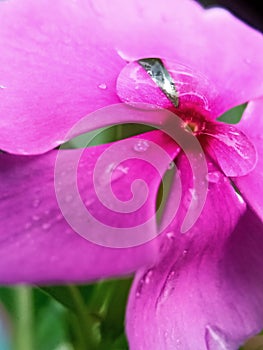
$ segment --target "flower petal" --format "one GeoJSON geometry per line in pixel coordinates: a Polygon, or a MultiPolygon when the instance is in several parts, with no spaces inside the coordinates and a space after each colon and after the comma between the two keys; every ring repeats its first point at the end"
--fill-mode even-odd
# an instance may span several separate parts
{"type": "Polygon", "coordinates": [[[263,94],[262,78],[263,66],[261,58],[263,54],[263,44],[262,35],[244,24],[222,9],[203,10],[197,3],[188,0],[157,2],[147,0],[142,3],[134,0],[127,3],[119,0],[113,0],[110,7],[106,0],[90,1],[68,1],[58,0],[48,4],[43,0],[36,1],[29,0],[0,2],[0,17],[1,21],[0,34],[0,92],[1,96],[0,119],[0,148],[12,153],[21,154],[33,154],[42,153],[53,148],[62,142],[67,131],[83,116],[97,109],[120,101],[116,93],[116,80],[126,61],[146,57],[160,57],[173,59],[191,67],[207,77],[219,92],[218,98],[214,103],[214,116],[217,116],[229,108],[263,94]],[[115,15],[122,12],[122,16],[115,15]]]}
{"type": "MultiPolygon", "coordinates": [[[[96,167],[100,166],[100,158],[113,147],[118,147],[121,152],[125,139],[115,144],[103,145],[86,149],[79,162],[77,183],[81,200],[85,203],[86,212],[92,213],[101,224],[101,229],[93,233],[94,220],[90,217],[84,238],[75,232],[70,225],[74,226],[78,220],[83,221],[84,228],[86,216],[80,217],[81,211],[75,204],[75,198],[71,194],[71,190],[74,186],[74,179],[71,175],[71,167],[80,150],[61,150],[62,155],[66,155],[64,166],[54,187],[54,168],[58,158],[58,151],[53,151],[41,156],[14,156],[6,154],[0,154],[0,191],[1,195],[0,208],[1,215],[0,246],[1,261],[0,266],[0,283],[28,282],[33,283],[85,281],[105,277],[131,273],[141,266],[146,265],[153,261],[156,255],[156,244],[154,240],[136,247],[117,249],[94,244],[89,241],[89,234],[98,238],[102,237],[107,242],[107,228],[117,228],[130,227],[133,232],[139,231],[146,242],[157,234],[155,220],[150,220],[142,225],[148,218],[155,214],[156,195],[160,184],[160,177],[166,170],[169,163],[163,155],[159,157],[154,153],[160,165],[159,170],[161,174],[154,170],[152,165],[144,162],[134,153],[135,159],[121,159],[122,162],[115,167],[111,175],[111,183],[114,194],[121,202],[129,200],[133,191],[133,198],[141,200],[145,195],[144,188],[134,186],[133,181],[139,177],[146,182],[149,187],[148,197],[141,207],[132,213],[114,213],[114,207],[110,209],[103,206],[97,195],[104,191],[109,169],[113,167],[112,160],[103,163],[105,167],[101,172],[97,184],[96,193],[94,189],[93,173],[96,167]],[[61,198],[63,198],[66,209],[70,214],[66,221],[61,212],[61,198]]],[[[175,144],[162,134],[158,132],[143,135],[144,142],[150,142],[163,147],[174,156],[177,151],[175,144]]],[[[152,152],[150,145],[145,153],[150,156],[152,152]]],[[[138,138],[128,139],[128,141],[138,142],[138,138]]],[[[64,211],[64,217],[68,214],[64,211]]]]}
{"type": "MultiPolygon", "coordinates": [[[[163,257],[157,265],[149,269],[144,269],[138,273],[130,297],[127,318],[127,331],[131,349],[139,350],[144,349],[180,349],[185,350],[200,349],[220,349],[235,350],[250,336],[259,332],[263,325],[263,296],[262,292],[263,284],[262,234],[263,226],[256,216],[249,210],[244,213],[245,205],[241,201],[225,177],[221,174],[216,182],[211,182],[204,210],[195,226],[185,235],[178,234],[178,222],[182,221],[185,210],[183,204],[177,220],[163,239],[162,249],[163,257]]],[[[185,195],[189,181],[189,177],[185,171],[189,171],[182,162],[180,166],[184,183],[185,195]]],[[[210,171],[216,170],[210,167],[210,171]]]]}
{"type": "Polygon", "coordinates": [[[202,132],[205,136],[206,148],[210,155],[219,165],[226,176],[240,176],[245,175],[253,170],[257,162],[257,153],[253,144],[245,134],[237,128],[231,125],[223,123],[210,123],[206,123],[206,129],[202,132]]]}
{"type": "Polygon", "coordinates": [[[254,170],[245,176],[232,178],[234,183],[235,183],[242,195],[257,214],[263,222],[263,138],[262,134],[263,126],[263,100],[262,98],[255,101],[249,103],[238,126],[247,136],[253,143],[257,151],[258,155],[258,161],[254,170]]]}

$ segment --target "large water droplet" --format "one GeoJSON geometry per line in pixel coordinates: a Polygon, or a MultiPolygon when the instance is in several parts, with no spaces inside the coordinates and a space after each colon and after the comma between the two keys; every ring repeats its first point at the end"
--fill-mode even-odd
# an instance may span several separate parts
{"type": "Polygon", "coordinates": [[[137,140],[139,141],[135,141],[134,147],[133,147],[135,151],[141,153],[141,152],[145,152],[149,147],[149,145],[148,141],[144,140],[137,140]]]}
{"type": "Polygon", "coordinates": [[[132,105],[138,103],[151,105],[156,107],[182,109],[193,108],[199,111],[211,111],[211,103],[217,98],[218,94],[216,90],[208,79],[190,68],[177,62],[158,58],[145,58],[128,63],[121,71],[117,80],[117,93],[122,101],[132,105]]]}
{"type": "Polygon", "coordinates": [[[215,326],[211,325],[207,325],[206,327],[205,334],[205,339],[207,350],[230,350],[230,347],[228,343],[227,342],[226,335],[219,329],[215,326]]]}

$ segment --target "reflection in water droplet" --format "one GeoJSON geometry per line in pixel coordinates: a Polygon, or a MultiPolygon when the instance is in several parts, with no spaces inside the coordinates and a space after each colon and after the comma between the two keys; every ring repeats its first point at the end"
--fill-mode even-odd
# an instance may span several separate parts
{"type": "Polygon", "coordinates": [[[211,183],[218,183],[219,180],[221,175],[220,172],[216,171],[214,172],[209,172],[206,177],[207,181],[211,183]]]}
{"type": "Polygon", "coordinates": [[[168,166],[168,170],[172,170],[175,166],[175,163],[173,162],[171,162],[168,166]]]}
{"type": "Polygon", "coordinates": [[[208,79],[192,69],[177,62],[155,57],[157,58],[143,58],[139,60],[126,60],[130,62],[121,70],[117,80],[117,94],[122,101],[128,104],[141,103],[143,108],[150,109],[149,105],[157,107],[181,109],[185,108],[193,107],[197,110],[207,112],[211,111],[210,101],[215,100],[218,95],[216,90],[208,79]],[[143,104],[148,104],[148,106],[143,107],[143,104]]]}
{"type": "Polygon", "coordinates": [[[136,152],[144,152],[149,148],[149,144],[148,141],[144,140],[139,140],[135,143],[134,147],[133,147],[136,152]]]}
{"type": "Polygon", "coordinates": [[[2,85],[0,85],[0,89],[6,89],[6,86],[2,85]]]}
{"type": "Polygon", "coordinates": [[[107,89],[107,85],[104,83],[102,83],[98,85],[99,88],[103,90],[107,89]]]}
{"type": "Polygon", "coordinates": [[[226,335],[220,330],[215,326],[209,325],[206,326],[205,335],[205,339],[207,350],[230,350],[230,346],[228,344],[226,339],[226,335]]]}
{"type": "Polygon", "coordinates": [[[40,216],[36,215],[33,215],[32,217],[33,221],[39,221],[40,220],[40,216]]]}

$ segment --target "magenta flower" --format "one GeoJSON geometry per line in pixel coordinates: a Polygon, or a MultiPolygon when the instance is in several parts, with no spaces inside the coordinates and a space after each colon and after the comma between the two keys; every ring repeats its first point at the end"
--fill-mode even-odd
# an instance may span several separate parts
{"type": "MultiPolygon", "coordinates": [[[[0,283],[34,283],[91,281],[99,278],[127,274],[138,270],[130,296],[126,327],[131,349],[209,349],[235,349],[249,337],[262,329],[263,322],[262,193],[262,141],[261,132],[263,105],[262,61],[263,43],[262,35],[239,21],[227,12],[218,8],[205,10],[193,1],[112,1],[110,5],[105,1],[52,1],[15,0],[0,3],[0,93],[1,99],[0,148],[8,153],[0,154],[1,200],[0,283]],[[135,102],[155,104],[175,112],[182,120],[182,126],[190,128],[204,149],[208,162],[208,190],[206,202],[197,221],[185,235],[181,235],[181,227],[189,205],[189,196],[198,203],[199,198],[193,191],[193,178],[189,163],[177,144],[159,130],[128,140],[137,148],[159,163],[159,170],[162,176],[169,166],[168,158],[153,152],[152,143],[159,145],[174,158],[182,178],[182,198],[178,213],[157,239],[135,247],[122,249],[103,247],[90,242],[77,235],[62,216],[54,188],[54,169],[58,150],[53,149],[63,142],[69,130],[86,115],[97,110],[121,102],[131,105],[135,102]],[[229,109],[245,102],[249,102],[241,121],[236,127],[216,122],[216,118],[229,109]],[[237,195],[232,183],[237,187],[242,196],[237,195]]],[[[103,145],[85,149],[78,168],[78,187],[87,208],[100,219],[106,218],[107,224],[119,228],[130,226],[138,227],[155,213],[155,203],[161,177],[148,164],[142,163],[141,159],[130,159],[114,169],[112,186],[116,197],[127,201],[131,198],[130,185],[138,176],[148,182],[149,196],[140,209],[130,213],[114,213],[102,207],[94,191],[92,174],[99,158],[111,145],[103,145]]],[[[68,190],[74,182],[69,172],[61,175],[60,191],[70,207],[72,200],[68,190]]],[[[164,216],[171,211],[178,198],[179,183],[177,178],[173,183],[164,216]]],[[[138,233],[147,233],[150,238],[158,234],[154,220],[149,220],[138,233]]],[[[65,167],[78,156],[78,150],[64,150],[65,167]]],[[[158,111],[149,111],[149,123],[160,123],[158,111]]],[[[121,140],[115,148],[115,154],[122,154],[123,150],[121,140]]],[[[103,193],[103,173],[101,178],[95,180],[103,193]]],[[[91,115],[91,128],[98,126],[98,120],[91,115]]],[[[135,122],[139,112],[131,107],[135,122]]]]}

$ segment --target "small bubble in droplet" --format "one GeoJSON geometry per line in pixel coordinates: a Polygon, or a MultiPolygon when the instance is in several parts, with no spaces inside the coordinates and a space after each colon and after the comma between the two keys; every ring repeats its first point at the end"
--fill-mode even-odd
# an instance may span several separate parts
{"type": "Polygon", "coordinates": [[[220,178],[220,173],[217,171],[213,172],[209,172],[206,176],[207,181],[211,183],[218,183],[218,182],[220,178]]]}
{"type": "Polygon", "coordinates": [[[144,152],[149,148],[149,144],[148,141],[144,140],[140,140],[136,142],[134,146],[134,150],[137,152],[144,152]]]}
{"type": "Polygon", "coordinates": [[[107,89],[107,85],[104,83],[102,83],[98,85],[99,88],[103,90],[107,89]]]}

